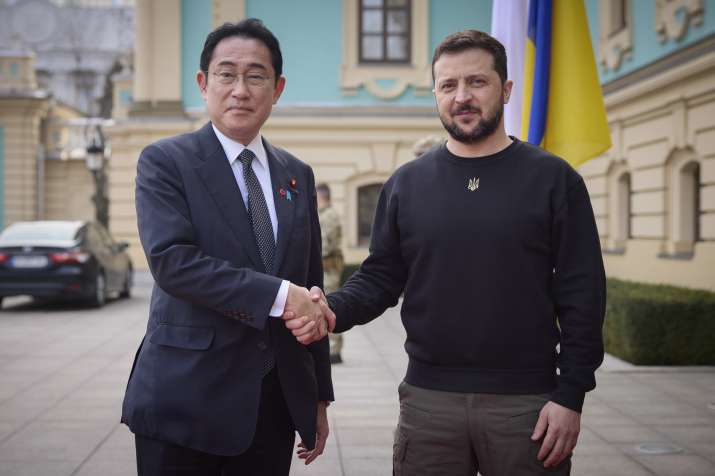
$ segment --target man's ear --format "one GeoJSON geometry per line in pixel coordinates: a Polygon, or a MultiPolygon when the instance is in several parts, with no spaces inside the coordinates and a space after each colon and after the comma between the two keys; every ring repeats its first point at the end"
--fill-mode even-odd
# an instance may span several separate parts
{"type": "Polygon", "coordinates": [[[200,70],[196,72],[196,80],[201,93],[205,101],[206,99],[206,93],[208,78],[206,73],[200,70]]]}
{"type": "Polygon", "coordinates": [[[513,81],[509,80],[508,80],[504,83],[503,90],[503,102],[504,104],[508,104],[513,86],[513,81]]]}
{"type": "Polygon", "coordinates": [[[277,81],[273,95],[273,104],[275,105],[280,97],[285,87],[285,84],[286,80],[285,76],[281,76],[277,81]]]}

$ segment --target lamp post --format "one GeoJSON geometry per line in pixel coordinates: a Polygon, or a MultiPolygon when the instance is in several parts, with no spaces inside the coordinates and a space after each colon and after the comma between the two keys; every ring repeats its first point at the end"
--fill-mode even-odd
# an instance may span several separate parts
{"type": "Polygon", "coordinates": [[[105,148],[104,139],[99,125],[96,125],[94,132],[90,137],[86,150],[86,166],[91,172],[93,176],[95,184],[95,193],[92,198],[95,207],[96,221],[108,229],[109,225],[108,209],[109,203],[106,190],[107,180],[105,170],[105,148]]]}

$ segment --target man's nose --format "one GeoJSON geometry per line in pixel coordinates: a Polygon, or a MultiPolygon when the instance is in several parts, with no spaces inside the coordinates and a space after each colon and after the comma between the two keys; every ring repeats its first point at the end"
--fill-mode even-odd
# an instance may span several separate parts
{"type": "Polygon", "coordinates": [[[242,75],[238,75],[232,86],[231,93],[234,96],[240,97],[249,95],[249,89],[245,79],[242,75]]]}
{"type": "Polygon", "coordinates": [[[472,98],[472,93],[470,88],[464,83],[460,82],[457,87],[455,95],[455,101],[460,103],[469,102],[472,98]]]}

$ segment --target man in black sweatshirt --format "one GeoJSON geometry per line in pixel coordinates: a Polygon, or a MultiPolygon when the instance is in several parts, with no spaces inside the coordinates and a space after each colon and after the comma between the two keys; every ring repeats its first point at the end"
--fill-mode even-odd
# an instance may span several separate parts
{"type": "MultiPolygon", "coordinates": [[[[502,114],[513,84],[506,75],[506,55],[502,45],[486,33],[470,30],[448,36],[437,48],[433,59],[434,91],[441,121],[449,134],[448,141],[398,169],[384,186],[377,205],[369,256],[342,289],[328,296],[328,302],[337,317],[333,332],[340,332],[378,317],[404,293],[401,313],[407,336],[408,370],[400,389],[400,418],[395,439],[393,464],[395,475],[465,475],[504,476],[570,473],[570,456],[576,444],[585,392],[595,388],[594,372],[603,360],[602,327],[605,304],[605,277],[596,225],[587,191],[581,176],[563,160],[535,146],[506,135],[502,114]]],[[[300,319],[288,321],[296,334],[301,334],[300,319]]]]}

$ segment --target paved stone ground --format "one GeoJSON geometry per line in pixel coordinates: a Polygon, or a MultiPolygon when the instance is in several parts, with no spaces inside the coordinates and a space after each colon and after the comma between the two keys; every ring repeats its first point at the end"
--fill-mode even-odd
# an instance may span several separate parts
{"type": "MultiPolygon", "coordinates": [[[[150,293],[144,279],[137,287],[134,299],[111,302],[100,311],[65,305],[38,306],[20,298],[7,300],[0,315],[0,476],[47,476],[52,475],[127,476],[136,474],[132,436],[125,426],[118,424],[122,397],[133,356],[144,330],[150,293]]],[[[715,368],[637,368],[609,358],[597,375],[599,387],[587,396],[580,442],[575,455],[573,474],[580,476],[700,476],[715,476],[715,368]],[[682,449],[678,453],[663,455],[642,454],[636,450],[641,443],[672,444],[682,449]]],[[[378,476],[391,474],[392,437],[398,412],[396,388],[404,373],[406,358],[402,346],[404,334],[397,311],[393,310],[371,324],[348,332],[344,352],[345,364],[334,367],[334,379],[338,401],[329,408],[331,431],[326,454],[307,468],[296,459],[291,474],[322,476],[378,476]]]]}

